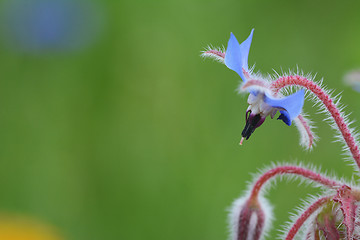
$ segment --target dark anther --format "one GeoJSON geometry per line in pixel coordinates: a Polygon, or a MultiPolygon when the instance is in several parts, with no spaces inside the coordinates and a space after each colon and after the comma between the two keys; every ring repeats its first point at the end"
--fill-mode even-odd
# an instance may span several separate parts
{"type": "Polygon", "coordinates": [[[256,115],[247,117],[246,125],[245,126],[242,132],[242,137],[244,137],[247,141],[251,135],[254,131],[259,125],[258,124],[261,119],[260,113],[256,115]]]}

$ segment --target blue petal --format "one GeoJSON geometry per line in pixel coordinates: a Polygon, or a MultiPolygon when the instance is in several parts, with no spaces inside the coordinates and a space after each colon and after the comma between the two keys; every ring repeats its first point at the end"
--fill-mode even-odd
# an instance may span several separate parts
{"type": "Polygon", "coordinates": [[[270,97],[265,94],[264,101],[264,102],[273,107],[281,109],[280,111],[281,115],[277,118],[283,120],[286,124],[290,126],[292,121],[300,114],[304,103],[304,90],[301,90],[293,94],[283,98],[277,99],[270,97]]]}
{"type": "Polygon", "coordinates": [[[242,69],[244,68],[247,72],[248,70],[248,57],[252,39],[254,29],[253,28],[248,38],[243,42],[242,42],[240,46],[239,44],[233,33],[230,34],[230,38],[228,42],[228,46],[226,50],[225,59],[225,65],[230,69],[238,73],[244,82],[246,82],[246,79],[244,75],[242,69]]]}

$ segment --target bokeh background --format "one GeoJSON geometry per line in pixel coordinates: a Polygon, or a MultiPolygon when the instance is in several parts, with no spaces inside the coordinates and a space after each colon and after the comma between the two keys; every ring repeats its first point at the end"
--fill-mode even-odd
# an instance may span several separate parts
{"type": "MultiPolygon", "coordinates": [[[[307,73],[317,73],[317,79],[324,78],[324,83],[338,93],[343,91],[342,102],[347,105],[346,112],[353,112],[352,119],[360,119],[360,94],[344,84],[343,77],[348,71],[360,67],[360,1],[306,1],[175,0],[81,0],[1,0],[0,64],[0,207],[1,225],[17,233],[42,224],[53,237],[40,233],[33,239],[97,240],[102,239],[153,239],[190,240],[195,239],[218,240],[227,238],[227,207],[246,190],[247,182],[252,180],[251,174],[272,162],[300,161],[318,166],[324,170],[351,179],[353,174],[352,168],[342,160],[341,144],[332,142],[334,133],[311,103],[306,103],[305,108],[318,127],[316,131],[321,139],[312,152],[305,151],[299,146],[297,128],[285,126],[281,121],[267,120],[242,147],[238,146],[240,135],[245,123],[246,97],[235,93],[240,78],[222,64],[200,58],[200,53],[209,44],[216,46],[226,45],[230,31],[242,42],[255,27],[249,62],[263,73],[300,68],[307,73]]],[[[274,228],[269,239],[274,239],[280,227],[305,197],[318,191],[294,183],[279,183],[267,195],[274,207],[274,228]]],[[[29,235],[8,235],[7,239],[27,240],[29,235]]]]}

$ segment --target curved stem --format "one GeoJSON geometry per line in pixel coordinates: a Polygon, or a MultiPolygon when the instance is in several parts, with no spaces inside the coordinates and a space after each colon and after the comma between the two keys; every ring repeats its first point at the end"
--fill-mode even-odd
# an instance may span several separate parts
{"type": "Polygon", "coordinates": [[[301,114],[300,113],[298,117],[294,119],[294,123],[295,123],[299,131],[300,135],[300,145],[304,147],[306,147],[310,150],[312,149],[316,136],[312,131],[311,126],[307,119],[301,114]]]}
{"type": "Polygon", "coordinates": [[[341,114],[332,100],[329,95],[316,84],[312,81],[309,80],[304,77],[296,76],[289,76],[285,77],[282,77],[271,83],[271,87],[277,92],[282,88],[287,86],[296,85],[304,87],[313,92],[323,103],[330,113],[338,127],[355,161],[360,169],[360,153],[359,148],[349,128],[341,114]]]}
{"type": "Polygon", "coordinates": [[[315,203],[314,203],[307,209],[306,209],[304,213],[299,217],[291,228],[286,237],[285,240],[290,240],[294,238],[296,234],[307,219],[318,209],[333,198],[333,196],[329,196],[318,199],[315,203]]]}
{"type": "Polygon", "coordinates": [[[203,52],[206,54],[213,54],[218,56],[219,57],[223,58],[224,60],[225,56],[225,53],[217,50],[210,50],[203,52]]]}
{"type": "MultiPolygon", "coordinates": [[[[243,91],[250,87],[254,87],[263,88],[265,90],[269,90],[269,86],[268,86],[267,82],[265,82],[261,80],[254,79],[250,79],[244,83],[241,87],[241,88],[243,91]]],[[[244,74],[246,77],[245,73],[247,73],[248,72],[244,72],[244,74]]]]}
{"type": "Polygon", "coordinates": [[[257,197],[263,185],[270,179],[279,175],[288,174],[298,175],[309,179],[313,181],[323,185],[326,187],[334,189],[340,187],[342,184],[335,181],[327,178],[319,174],[307,169],[301,167],[295,166],[279,166],[268,171],[262,175],[261,176],[256,182],[251,192],[250,199],[254,200],[258,198],[257,197]]]}
{"type": "Polygon", "coordinates": [[[212,58],[222,63],[224,63],[225,55],[225,53],[221,51],[214,49],[210,49],[206,51],[205,51],[201,54],[203,57],[207,57],[212,58]]]}

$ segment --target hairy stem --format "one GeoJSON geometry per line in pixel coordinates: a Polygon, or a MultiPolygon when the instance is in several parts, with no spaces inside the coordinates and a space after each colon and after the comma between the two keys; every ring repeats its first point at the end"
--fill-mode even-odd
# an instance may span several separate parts
{"type": "Polygon", "coordinates": [[[314,136],[313,132],[312,132],[310,127],[307,123],[304,117],[300,114],[298,117],[300,123],[304,128],[308,137],[308,147],[310,150],[314,142],[314,136]]]}
{"type": "MultiPolygon", "coordinates": [[[[265,82],[261,80],[254,79],[250,79],[244,83],[241,87],[241,91],[242,89],[243,91],[250,87],[255,87],[262,88],[265,90],[263,91],[269,90],[269,86],[268,86],[267,82],[265,82]]],[[[248,74],[248,73],[244,71],[244,74],[246,77],[245,73],[248,74]]]]}
{"type": "Polygon", "coordinates": [[[334,197],[332,196],[326,196],[328,197],[323,197],[319,199],[314,203],[307,209],[306,209],[304,213],[299,217],[291,228],[286,237],[285,240],[289,240],[294,239],[294,238],[296,234],[304,223],[315,211],[328,202],[334,197]]]}
{"type": "Polygon", "coordinates": [[[250,199],[254,200],[258,198],[257,197],[263,185],[270,179],[279,175],[288,174],[298,175],[309,179],[313,181],[321,184],[329,188],[335,189],[340,186],[343,185],[333,180],[327,178],[319,174],[307,169],[301,167],[295,166],[279,166],[268,171],[261,176],[256,182],[251,192],[251,194],[250,199]]]}
{"type": "Polygon", "coordinates": [[[202,54],[203,57],[209,57],[217,60],[223,63],[225,58],[225,53],[221,51],[214,49],[209,49],[211,50],[204,51],[202,54]]]}
{"type": "Polygon", "coordinates": [[[330,113],[338,127],[355,161],[360,169],[360,153],[359,148],[348,126],[345,121],[340,112],[337,108],[330,96],[316,84],[312,81],[300,76],[289,76],[285,77],[281,77],[272,83],[271,86],[276,93],[282,88],[288,86],[295,85],[304,87],[314,93],[323,103],[327,109],[330,113]]]}
{"type": "Polygon", "coordinates": [[[205,52],[206,53],[213,54],[219,56],[217,57],[225,58],[225,53],[217,50],[210,50],[205,52]]]}

